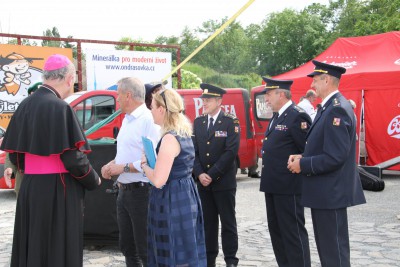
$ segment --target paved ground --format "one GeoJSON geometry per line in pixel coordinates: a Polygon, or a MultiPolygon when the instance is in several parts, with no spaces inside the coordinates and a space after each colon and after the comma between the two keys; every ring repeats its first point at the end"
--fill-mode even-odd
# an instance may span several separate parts
{"type": "MultiPolygon", "coordinates": [[[[352,266],[357,267],[365,266],[370,267],[381,267],[400,266],[400,208],[399,204],[400,176],[385,177],[386,189],[381,192],[366,192],[367,204],[348,209],[351,248],[352,266]]],[[[240,266],[258,266],[262,267],[277,266],[274,257],[266,223],[265,207],[263,194],[259,192],[259,179],[248,178],[243,175],[238,175],[237,214],[239,237],[239,250],[238,254],[240,266]]],[[[15,208],[15,196],[12,190],[0,190],[0,267],[8,266],[11,253],[12,238],[15,208]]],[[[84,249],[84,266],[91,267],[116,266],[125,266],[122,254],[114,247],[104,247],[98,250],[84,249]]],[[[315,244],[309,210],[306,210],[306,225],[309,232],[312,266],[320,266],[315,244]]],[[[221,254],[218,258],[218,266],[225,266],[221,254]]]]}

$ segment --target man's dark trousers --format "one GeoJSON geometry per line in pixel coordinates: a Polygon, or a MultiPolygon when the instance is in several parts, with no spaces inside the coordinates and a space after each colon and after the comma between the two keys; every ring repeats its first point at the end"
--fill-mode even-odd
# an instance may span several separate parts
{"type": "Polygon", "coordinates": [[[126,259],[127,267],[138,267],[147,266],[147,216],[148,210],[149,186],[143,186],[145,187],[132,188],[129,190],[124,190],[120,188],[117,200],[117,212],[119,231],[119,245],[122,252],[126,259]]]}
{"type": "Polygon", "coordinates": [[[224,255],[225,262],[228,264],[232,264],[236,265],[239,261],[236,255],[238,248],[238,242],[237,227],[235,215],[235,201],[236,189],[232,189],[228,190],[219,191],[203,190],[198,190],[201,197],[204,221],[208,223],[205,224],[205,235],[207,255],[207,266],[214,266],[219,249],[218,244],[219,218],[221,221],[221,232],[222,248],[224,255]]]}
{"type": "Polygon", "coordinates": [[[321,266],[326,267],[333,267],[337,266],[342,267],[350,267],[350,251],[349,238],[347,214],[347,208],[341,208],[339,209],[311,209],[311,213],[313,224],[315,238],[319,256],[321,262],[321,266]],[[327,224],[333,227],[326,227],[327,224]],[[334,246],[331,244],[337,244],[334,246]]]}
{"type": "Polygon", "coordinates": [[[280,194],[273,194],[265,193],[265,197],[267,213],[268,229],[271,237],[271,241],[278,266],[283,267],[310,267],[311,264],[308,235],[305,225],[304,208],[299,204],[301,195],[291,194],[292,195],[280,194]]]}

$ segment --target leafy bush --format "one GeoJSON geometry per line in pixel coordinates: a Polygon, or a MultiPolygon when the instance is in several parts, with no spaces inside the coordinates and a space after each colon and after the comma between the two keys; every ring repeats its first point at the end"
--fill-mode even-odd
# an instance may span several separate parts
{"type": "MultiPolygon", "coordinates": [[[[237,75],[225,73],[220,73],[212,69],[202,66],[198,64],[187,63],[181,71],[182,81],[182,88],[189,89],[196,88],[200,88],[200,82],[208,83],[224,88],[244,88],[249,90],[253,87],[257,86],[261,84],[262,79],[259,75],[255,73],[251,73],[247,74],[237,75]]],[[[175,76],[173,79],[173,87],[177,89],[177,79],[175,76]]]]}

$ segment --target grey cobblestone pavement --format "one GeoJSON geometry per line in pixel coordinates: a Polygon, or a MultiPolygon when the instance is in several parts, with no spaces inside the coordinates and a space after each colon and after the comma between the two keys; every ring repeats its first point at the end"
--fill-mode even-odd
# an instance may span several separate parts
{"type": "MultiPolygon", "coordinates": [[[[381,192],[373,192],[365,191],[367,204],[348,209],[352,267],[381,267],[400,266],[400,211],[399,202],[400,176],[385,177],[386,189],[381,192]]],[[[238,256],[240,260],[239,266],[254,266],[260,267],[277,266],[274,256],[267,227],[265,207],[263,194],[259,192],[259,179],[248,178],[243,175],[238,175],[237,208],[237,214],[239,237],[239,247],[238,256]]],[[[9,266],[12,242],[15,207],[15,193],[11,190],[0,190],[0,267],[9,266]]],[[[91,267],[116,266],[125,266],[123,256],[116,247],[103,247],[96,250],[84,248],[84,266],[91,267]]],[[[320,266],[314,239],[309,209],[306,209],[306,226],[309,231],[312,266],[320,266]]],[[[221,252],[217,259],[218,266],[225,266],[221,252]]]]}

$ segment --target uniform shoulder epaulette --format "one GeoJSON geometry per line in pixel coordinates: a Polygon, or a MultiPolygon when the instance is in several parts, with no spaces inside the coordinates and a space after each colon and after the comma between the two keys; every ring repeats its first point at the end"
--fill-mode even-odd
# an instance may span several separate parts
{"type": "Polygon", "coordinates": [[[332,102],[333,104],[333,106],[341,106],[341,105],[340,101],[336,98],[334,98],[332,102]]]}
{"type": "Polygon", "coordinates": [[[298,111],[299,112],[304,112],[306,111],[302,108],[296,105],[294,105],[294,110],[298,111]]]}
{"type": "Polygon", "coordinates": [[[233,114],[224,112],[223,116],[227,118],[232,119],[235,124],[239,124],[239,121],[233,114]]]}
{"type": "Polygon", "coordinates": [[[230,113],[225,112],[224,111],[223,116],[226,117],[233,119],[236,119],[236,115],[235,117],[234,115],[230,113]]]}
{"type": "Polygon", "coordinates": [[[207,114],[203,114],[199,115],[199,116],[195,118],[195,120],[200,119],[201,119],[207,116],[207,114]]]}

